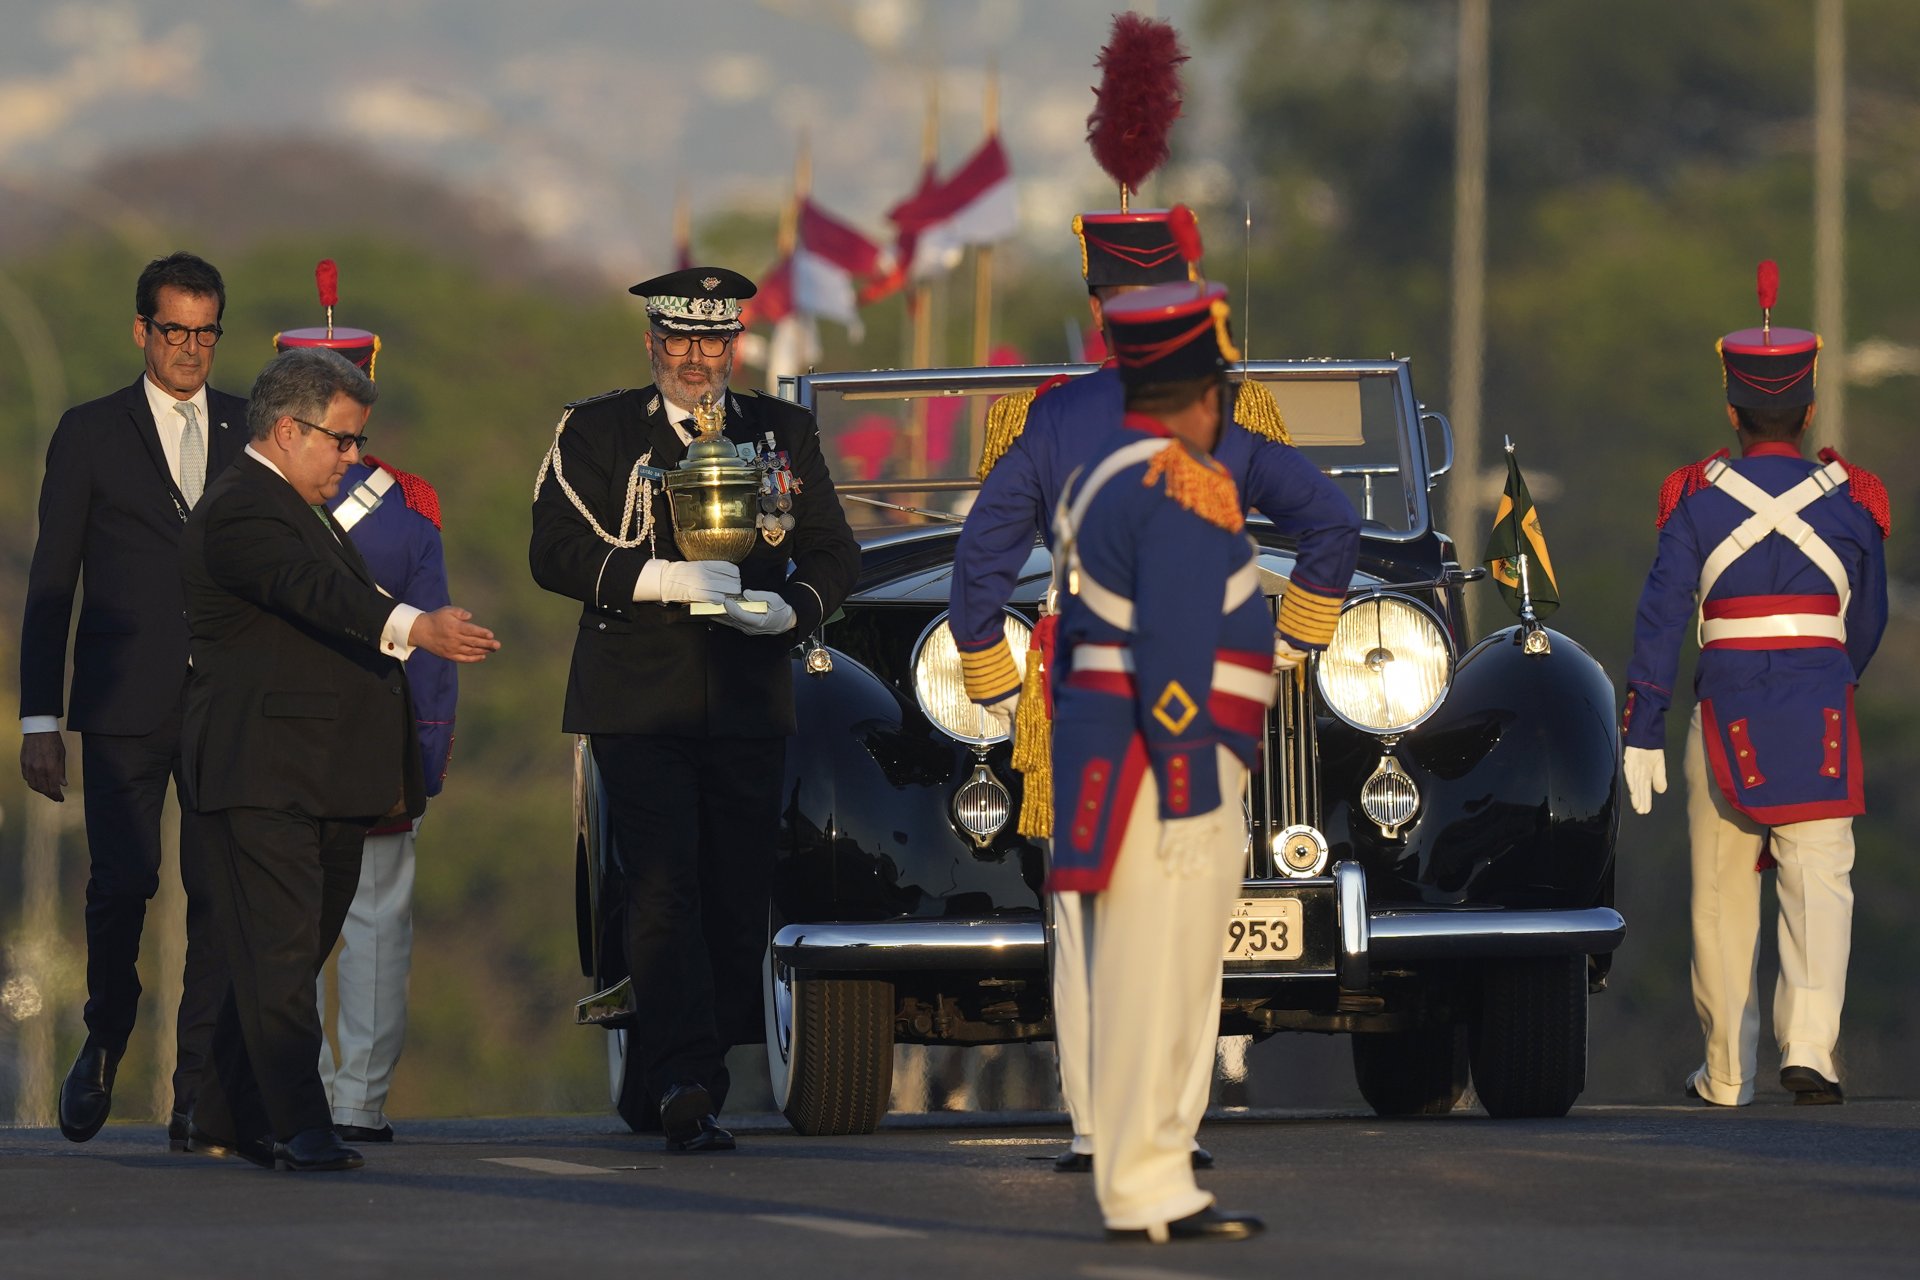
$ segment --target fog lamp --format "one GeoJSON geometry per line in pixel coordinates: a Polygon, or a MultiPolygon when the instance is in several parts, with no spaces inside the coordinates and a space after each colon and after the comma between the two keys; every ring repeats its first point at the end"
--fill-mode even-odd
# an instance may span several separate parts
{"type": "Polygon", "coordinates": [[[1401,827],[1413,818],[1419,807],[1419,793],[1413,781],[1400,767],[1395,757],[1389,754],[1382,756],[1375,770],[1362,785],[1360,797],[1362,810],[1380,829],[1382,835],[1389,839],[1397,838],[1401,827]]]}

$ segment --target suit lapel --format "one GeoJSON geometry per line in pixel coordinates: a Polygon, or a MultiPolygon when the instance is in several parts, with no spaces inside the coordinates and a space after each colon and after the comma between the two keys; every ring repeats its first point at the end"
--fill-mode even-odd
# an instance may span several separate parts
{"type": "Polygon", "coordinates": [[[130,425],[145,451],[166,494],[183,523],[188,515],[187,504],[172,475],[160,439],[157,425],[146,393],[144,374],[123,396],[130,425]]]}
{"type": "Polygon", "coordinates": [[[311,506],[304,502],[286,479],[252,457],[243,457],[240,464],[249,466],[257,477],[256,482],[273,494],[273,500],[283,505],[304,540],[316,551],[330,555],[342,562],[355,576],[371,586],[376,585],[365,563],[343,529],[326,513],[323,519],[317,518],[311,506]]]}
{"type": "Polygon", "coordinates": [[[681,441],[669,418],[668,405],[656,389],[649,392],[645,422],[645,439],[651,454],[649,465],[666,469],[674,468],[685,457],[686,447],[681,441]]]}
{"type": "Polygon", "coordinates": [[[208,444],[209,464],[207,474],[209,481],[242,453],[250,435],[245,413],[246,401],[217,391],[208,387],[208,415],[211,419],[208,444]]]}

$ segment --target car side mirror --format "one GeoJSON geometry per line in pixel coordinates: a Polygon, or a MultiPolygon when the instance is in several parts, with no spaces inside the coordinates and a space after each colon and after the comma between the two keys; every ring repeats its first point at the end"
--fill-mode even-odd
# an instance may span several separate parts
{"type": "Polygon", "coordinates": [[[1450,472],[1454,464],[1454,444],[1450,420],[1441,412],[1422,409],[1420,416],[1424,442],[1429,463],[1427,490],[1431,493],[1440,478],[1450,472]],[[1435,466],[1431,460],[1437,457],[1441,460],[1435,466]]]}

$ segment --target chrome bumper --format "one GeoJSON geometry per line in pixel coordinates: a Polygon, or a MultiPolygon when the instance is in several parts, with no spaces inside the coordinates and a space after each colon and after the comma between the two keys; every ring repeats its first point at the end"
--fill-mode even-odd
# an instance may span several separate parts
{"type": "MultiPolygon", "coordinates": [[[[1564,910],[1368,909],[1364,870],[1355,862],[1340,862],[1332,870],[1338,937],[1335,976],[1343,990],[1367,990],[1374,966],[1430,959],[1462,959],[1610,953],[1624,940],[1625,922],[1617,911],[1603,907],[1564,910]]],[[[774,958],[787,967],[822,972],[874,972],[926,970],[1046,971],[1045,928],[1039,919],[1001,922],[931,919],[787,925],[773,939],[774,958]]]]}

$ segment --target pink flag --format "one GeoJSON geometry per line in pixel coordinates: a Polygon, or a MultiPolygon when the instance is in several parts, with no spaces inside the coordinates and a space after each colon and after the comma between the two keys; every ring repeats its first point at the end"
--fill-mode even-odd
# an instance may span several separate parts
{"type": "Polygon", "coordinates": [[[997,133],[988,135],[976,152],[943,182],[929,186],[924,181],[921,190],[890,214],[902,229],[903,239],[912,232],[909,276],[917,281],[944,274],[957,265],[965,247],[990,245],[1013,235],[1018,229],[1017,196],[1010,165],[997,133]]]}
{"type": "Polygon", "coordinates": [[[888,265],[881,247],[851,227],[821,209],[809,198],[801,203],[795,249],[791,258],[793,308],[800,313],[831,319],[843,324],[857,342],[864,332],[858,313],[859,283],[886,272],[888,265]]]}

